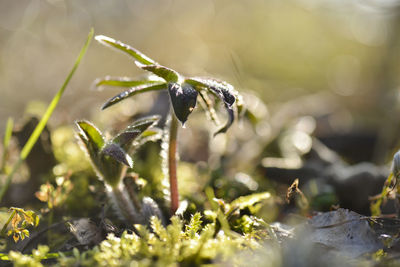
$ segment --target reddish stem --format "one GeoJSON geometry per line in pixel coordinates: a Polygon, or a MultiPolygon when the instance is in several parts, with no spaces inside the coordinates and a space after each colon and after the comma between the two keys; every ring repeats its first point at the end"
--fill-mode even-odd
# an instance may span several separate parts
{"type": "Polygon", "coordinates": [[[169,137],[168,160],[169,181],[170,183],[171,206],[171,216],[174,215],[179,206],[179,197],[177,177],[177,161],[176,157],[177,149],[177,143],[178,125],[178,121],[175,115],[172,110],[171,115],[171,120],[169,137]]]}

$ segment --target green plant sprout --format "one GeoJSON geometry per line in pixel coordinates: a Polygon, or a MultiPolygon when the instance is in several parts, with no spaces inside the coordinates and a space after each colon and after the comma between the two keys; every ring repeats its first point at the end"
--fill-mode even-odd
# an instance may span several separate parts
{"type": "Polygon", "coordinates": [[[144,198],[141,205],[135,196],[134,192],[123,181],[128,168],[132,168],[133,162],[130,153],[133,148],[154,136],[159,132],[148,129],[159,121],[160,116],[151,116],[140,119],[136,121],[110,140],[106,142],[102,134],[94,125],[87,121],[77,121],[76,124],[79,129],[78,136],[82,144],[83,149],[86,151],[95,170],[99,178],[104,182],[107,191],[114,205],[115,210],[127,221],[134,224],[141,223],[147,223],[149,218],[153,215],[162,218],[161,213],[156,203],[150,198],[144,198]]]}
{"type": "Polygon", "coordinates": [[[94,30],[92,28],[88,35],[87,39],[76,60],[72,68],[63,84],[56,94],[47,108],[43,116],[36,127],[21,151],[17,162],[13,166],[5,181],[1,186],[0,191],[0,202],[1,202],[11,183],[14,175],[19,168],[23,162],[28,156],[39,137],[46,125],[52,114],[59,102],[66,88],[74,74],[87,50],[90,44],[92,38],[94,34],[94,30]]]}
{"type": "Polygon", "coordinates": [[[178,119],[183,126],[194,109],[198,99],[208,116],[214,123],[220,124],[214,108],[219,99],[223,104],[228,114],[228,120],[214,135],[226,132],[233,122],[235,117],[235,108],[237,109],[237,113],[241,113],[243,109],[243,103],[242,98],[232,85],[226,82],[210,78],[192,77],[186,77],[174,70],[161,65],[134,48],[121,42],[105,36],[99,35],[94,38],[102,44],[116,49],[134,58],[136,66],[153,74],[146,80],[133,80],[125,78],[111,77],[106,77],[95,81],[96,86],[106,85],[124,87],[130,87],[129,89],[117,95],[110,99],[103,105],[102,109],[107,108],[129,97],[146,92],[151,91],[168,90],[171,105],[170,116],[168,151],[168,170],[170,187],[171,207],[171,215],[174,215],[179,206],[179,199],[177,175],[177,158],[178,119]]]}

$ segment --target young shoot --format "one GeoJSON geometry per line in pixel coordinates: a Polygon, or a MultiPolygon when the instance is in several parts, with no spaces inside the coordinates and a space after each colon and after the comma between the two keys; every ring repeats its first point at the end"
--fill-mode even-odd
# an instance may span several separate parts
{"type": "MultiPolygon", "coordinates": [[[[157,131],[147,130],[156,124],[160,118],[159,116],[151,116],[140,119],[136,121],[110,140],[106,141],[100,131],[91,123],[87,121],[77,121],[76,124],[79,129],[78,136],[84,150],[88,155],[93,166],[98,176],[104,183],[117,212],[127,221],[131,223],[144,223],[148,213],[143,214],[139,213],[144,210],[137,204],[137,200],[133,198],[131,191],[127,192],[123,182],[127,169],[133,167],[133,161],[130,155],[130,151],[138,144],[141,144],[143,140],[148,140],[151,135],[157,134],[157,131]]],[[[142,205],[155,207],[152,215],[161,215],[158,209],[150,198],[144,198],[142,205]]]]}
{"type": "Polygon", "coordinates": [[[100,35],[94,38],[102,44],[118,50],[132,57],[139,68],[153,74],[146,80],[137,80],[120,77],[108,77],[95,80],[95,86],[102,86],[106,85],[110,86],[129,87],[129,89],[111,98],[103,105],[103,109],[107,108],[129,97],[145,92],[152,91],[167,90],[170,98],[171,108],[170,115],[171,119],[169,131],[168,166],[171,200],[171,215],[174,215],[179,205],[179,199],[176,167],[177,163],[176,159],[178,131],[179,121],[183,126],[196,106],[197,101],[201,102],[201,105],[214,123],[218,123],[218,119],[214,107],[217,102],[222,102],[228,114],[228,121],[216,131],[214,135],[226,132],[233,122],[235,117],[235,108],[237,113],[241,113],[243,106],[242,98],[232,85],[226,82],[210,78],[190,77],[186,77],[172,69],[161,65],[134,48],[121,42],[105,36],[100,35]]]}

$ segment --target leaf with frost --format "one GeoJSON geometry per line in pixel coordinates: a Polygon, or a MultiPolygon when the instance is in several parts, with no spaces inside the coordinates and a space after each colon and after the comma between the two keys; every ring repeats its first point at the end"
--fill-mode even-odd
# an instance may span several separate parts
{"type": "Polygon", "coordinates": [[[118,94],[107,101],[102,107],[102,109],[105,109],[129,97],[137,94],[146,92],[166,89],[167,86],[166,83],[158,83],[156,84],[146,84],[130,88],[130,89],[118,94]]]}
{"type": "Polygon", "coordinates": [[[226,109],[228,113],[228,122],[214,134],[214,136],[220,133],[226,132],[232,124],[234,120],[234,113],[233,106],[236,101],[239,113],[242,109],[242,102],[241,97],[232,85],[224,81],[220,81],[215,79],[206,78],[202,78],[192,77],[194,78],[189,78],[184,81],[200,89],[207,90],[213,94],[217,97],[223,102],[226,109]]]}
{"type": "Polygon", "coordinates": [[[144,117],[135,121],[134,123],[127,127],[127,130],[137,130],[141,132],[142,133],[149,128],[155,125],[161,118],[161,116],[157,115],[154,115],[150,116],[144,117]]]}
{"type": "MultiPolygon", "coordinates": [[[[134,123],[130,125],[123,131],[115,137],[112,139],[112,143],[118,144],[120,146],[126,151],[129,151],[132,145],[134,140],[136,139],[159,121],[160,117],[159,115],[154,115],[152,116],[148,116],[135,121],[134,123]]],[[[148,133],[147,132],[146,136],[149,136],[153,135],[154,134],[148,133]]]]}
{"type": "Polygon", "coordinates": [[[168,89],[173,109],[176,116],[183,126],[188,117],[196,106],[196,104],[198,93],[190,84],[186,83],[181,85],[177,83],[168,83],[168,89]]]}
{"type": "Polygon", "coordinates": [[[136,62],[136,65],[140,68],[144,70],[148,71],[162,78],[167,82],[171,82],[175,83],[178,82],[180,76],[179,73],[172,69],[159,65],[149,65],[143,64],[136,62]]]}
{"type": "Polygon", "coordinates": [[[77,121],[76,124],[79,129],[79,131],[78,135],[85,146],[85,148],[92,159],[94,161],[96,161],[97,155],[97,153],[101,150],[104,145],[104,139],[100,131],[91,123],[87,121],[81,120],[83,121],[77,121]]]}
{"type": "Polygon", "coordinates": [[[156,62],[142,53],[136,49],[126,44],[109,37],[102,35],[97,35],[95,38],[98,42],[106,46],[108,46],[116,49],[127,54],[132,57],[137,61],[143,64],[149,65],[150,64],[155,64],[156,62]]]}
{"type": "Polygon", "coordinates": [[[131,168],[133,167],[133,162],[130,156],[117,144],[113,143],[110,143],[106,145],[101,152],[102,154],[107,155],[111,157],[115,160],[131,168]]]}
{"type": "Polygon", "coordinates": [[[125,131],[119,134],[112,139],[112,143],[114,143],[118,145],[125,150],[128,150],[130,147],[132,143],[141,133],[139,130],[134,130],[132,131],[125,131]]]}
{"type": "Polygon", "coordinates": [[[160,84],[160,81],[154,80],[134,80],[130,78],[126,77],[117,77],[107,76],[102,78],[98,78],[93,82],[94,86],[94,87],[107,86],[128,87],[134,87],[142,85],[160,84]]]}

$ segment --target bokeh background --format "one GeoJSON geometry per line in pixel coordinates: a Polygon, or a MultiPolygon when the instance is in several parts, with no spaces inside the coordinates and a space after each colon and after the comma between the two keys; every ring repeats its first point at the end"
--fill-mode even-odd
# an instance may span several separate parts
{"type": "MultiPolygon", "coordinates": [[[[355,129],[388,133],[387,141],[393,143],[399,127],[399,91],[400,11],[399,2],[394,0],[371,0],[367,1],[347,0],[254,0],[250,1],[214,0],[193,1],[183,0],[89,0],[85,1],[67,0],[0,0],[0,130],[4,129],[6,117],[21,118],[28,104],[38,100],[47,104],[61,85],[72,65],[91,27],[95,29],[96,34],[103,34],[130,44],[161,63],[189,75],[211,75],[227,80],[241,91],[252,91],[266,102],[271,111],[289,101],[314,94],[323,95],[324,103],[336,103],[337,114],[329,120],[333,129],[355,129]]],[[[135,76],[141,74],[130,59],[94,42],[74,77],[52,119],[52,123],[70,123],[79,118],[89,118],[98,113],[101,103],[118,91],[112,89],[96,92],[90,89],[93,79],[107,75],[122,76],[135,76]]],[[[383,160],[384,151],[374,158],[383,160]]]]}

